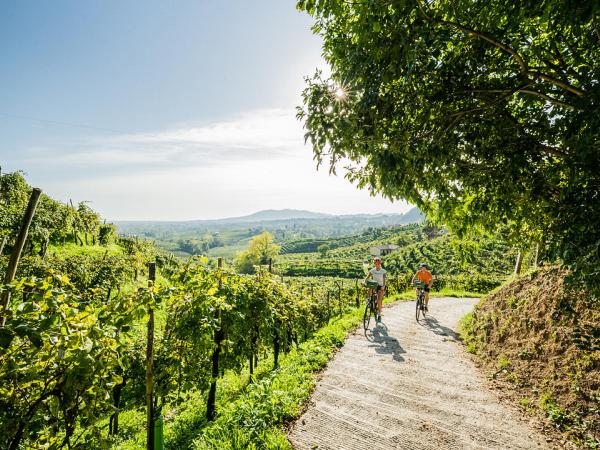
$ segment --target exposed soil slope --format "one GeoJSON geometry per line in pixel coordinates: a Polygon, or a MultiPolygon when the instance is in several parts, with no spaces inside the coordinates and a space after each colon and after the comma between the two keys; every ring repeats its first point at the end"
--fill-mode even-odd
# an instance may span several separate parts
{"type": "Polygon", "coordinates": [[[383,324],[364,335],[360,329],[350,337],[325,371],[307,410],[296,422],[290,432],[290,439],[296,449],[377,450],[404,449],[544,449],[549,447],[544,436],[530,427],[508,408],[499,403],[457,339],[455,331],[458,320],[473,307],[477,299],[431,299],[431,316],[419,325],[414,319],[414,302],[397,304],[385,310],[383,324]]]}
{"type": "Polygon", "coordinates": [[[506,382],[504,386],[509,388],[518,403],[531,413],[543,417],[566,434],[570,440],[583,448],[600,448],[600,305],[584,293],[570,291],[565,284],[566,272],[553,268],[547,268],[527,275],[505,286],[481,301],[463,323],[465,339],[469,350],[478,356],[488,374],[506,382]]]}

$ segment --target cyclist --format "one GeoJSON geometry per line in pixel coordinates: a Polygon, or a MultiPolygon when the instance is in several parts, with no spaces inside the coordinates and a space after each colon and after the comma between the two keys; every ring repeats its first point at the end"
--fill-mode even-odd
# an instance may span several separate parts
{"type": "MultiPolygon", "coordinates": [[[[369,270],[368,274],[365,280],[372,279],[378,282],[377,291],[377,322],[381,322],[381,317],[382,301],[385,290],[386,283],[387,279],[386,270],[382,268],[381,263],[381,257],[374,257],[374,263],[375,267],[369,270]]],[[[369,297],[372,295],[372,289],[369,289],[368,293],[369,297]]]]}
{"type": "MultiPolygon", "coordinates": [[[[415,285],[414,284],[417,279],[425,283],[424,291],[425,291],[424,305],[424,309],[427,313],[428,309],[429,293],[433,277],[429,270],[429,266],[425,263],[420,263],[418,270],[413,277],[411,284],[415,285]]],[[[416,293],[418,296],[418,288],[416,293]]]]}

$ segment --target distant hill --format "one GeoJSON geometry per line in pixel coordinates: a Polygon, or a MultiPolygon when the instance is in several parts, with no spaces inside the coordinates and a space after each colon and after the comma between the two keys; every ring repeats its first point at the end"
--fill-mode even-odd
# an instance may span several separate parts
{"type": "MultiPolygon", "coordinates": [[[[211,220],[173,221],[119,221],[115,222],[120,234],[142,236],[164,242],[169,241],[174,243],[184,239],[203,239],[208,234],[218,238],[219,246],[239,246],[239,242],[249,238],[265,230],[274,234],[279,242],[310,238],[322,238],[337,237],[360,233],[370,228],[387,227],[422,222],[424,217],[418,208],[413,208],[404,214],[371,214],[333,215],[302,210],[285,209],[279,210],[264,210],[245,216],[211,220]]],[[[174,248],[166,245],[165,248],[174,248]]]]}
{"type": "Polygon", "coordinates": [[[213,231],[222,227],[231,229],[231,225],[239,225],[246,224],[254,226],[263,222],[290,222],[299,221],[303,222],[310,221],[332,220],[346,222],[364,222],[369,226],[381,226],[421,222],[424,218],[423,213],[415,207],[403,214],[368,214],[334,215],[303,210],[286,209],[278,210],[264,210],[245,216],[208,220],[172,221],[114,221],[121,233],[143,233],[145,229],[172,229],[178,231],[187,231],[193,229],[209,230],[213,231]]]}
{"type": "Polygon", "coordinates": [[[402,215],[402,220],[403,218],[404,223],[419,223],[424,221],[425,220],[425,216],[422,211],[418,208],[414,207],[409,210],[409,211],[402,215]]]}
{"type": "Polygon", "coordinates": [[[264,210],[245,216],[207,221],[200,221],[200,222],[223,223],[246,223],[267,221],[271,221],[275,220],[279,221],[283,220],[302,219],[311,219],[330,218],[334,216],[322,213],[318,213],[304,210],[286,209],[280,210],[264,210]]]}

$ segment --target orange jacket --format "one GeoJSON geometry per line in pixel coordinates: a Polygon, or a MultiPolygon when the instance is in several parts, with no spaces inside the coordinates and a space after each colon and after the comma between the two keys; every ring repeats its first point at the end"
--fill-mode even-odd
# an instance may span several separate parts
{"type": "Polygon", "coordinates": [[[414,278],[416,278],[427,284],[428,288],[431,284],[433,277],[431,273],[426,269],[419,269],[421,270],[417,271],[414,278]]]}

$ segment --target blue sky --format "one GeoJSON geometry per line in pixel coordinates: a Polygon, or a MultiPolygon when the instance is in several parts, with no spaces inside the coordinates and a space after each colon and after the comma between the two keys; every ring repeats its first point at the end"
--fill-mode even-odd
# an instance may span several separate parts
{"type": "Polygon", "coordinates": [[[0,8],[0,163],[4,171],[25,170],[30,181],[57,199],[89,200],[108,219],[178,219],[211,218],[240,215],[268,208],[298,208],[337,213],[406,211],[406,205],[371,197],[340,178],[331,177],[323,170],[316,172],[310,148],[303,144],[301,124],[294,119],[294,107],[299,104],[304,75],[311,75],[317,67],[327,69],[321,57],[320,40],[310,32],[311,18],[296,11],[294,1],[275,0],[181,1],[144,1],[101,1],[3,2],[0,8]]]}

